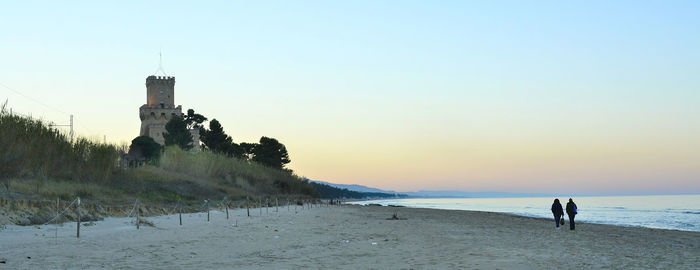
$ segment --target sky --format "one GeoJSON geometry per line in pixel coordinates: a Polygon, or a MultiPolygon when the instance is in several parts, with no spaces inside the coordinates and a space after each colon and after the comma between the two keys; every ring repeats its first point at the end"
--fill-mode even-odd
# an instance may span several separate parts
{"type": "Polygon", "coordinates": [[[0,96],[14,111],[65,125],[73,113],[78,135],[114,143],[127,143],[140,134],[139,107],[146,102],[145,79],[159,68],[159,52],[167,75],[176,76],[175,103],[220,122],[235,142],[255,142],[262,136],[274,137],[286,145],[292,161],[288,166],[301,176],[337,183],[358,184],[399,191],[448,190],[584,194],[663,194],[700,193],[700,15],[699,1],[351,1],[0,1],[0,96]]]}

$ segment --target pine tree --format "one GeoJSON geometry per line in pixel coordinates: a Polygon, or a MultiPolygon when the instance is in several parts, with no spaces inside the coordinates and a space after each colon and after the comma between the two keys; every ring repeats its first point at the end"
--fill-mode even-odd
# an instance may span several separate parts
{"type": "Polygon", "coordinates": [[[163,135],[165,142],[165,146],[171,145],[175,145],[179,146],[182,150],[190,150],[193,146],[193,139],[191,134],[187,128],[187,126],[182,117],[175,116],[165,125],[166,131],[163,135]]]}

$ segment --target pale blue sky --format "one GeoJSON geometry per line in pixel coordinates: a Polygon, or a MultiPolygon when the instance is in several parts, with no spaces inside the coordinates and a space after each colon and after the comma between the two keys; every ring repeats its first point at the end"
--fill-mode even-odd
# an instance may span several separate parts
{"type": "MultiPolygon", "coordinates": [[[[0,3],[0,83],[76,116],[78,134],[108,138],[111,142],[130,141],[139,131],[138,107],[145,102],[145,78],[158,68],[158,50],[163,51],[165,71],[177,77],[175,102],[221,121],[235,141],[254,141],[263,135],[275,137],[287,145],[291,153],[292,168],[306,177],[342,183],[357,183],[398,190],[443,189],[523,191],[565,191],[571,188],[590,193],[655,193],[700,192],[700,155],[693,149],[700,149],[700,3],[696,1],[587,1],[579,3],[550,1],[223,1],[219,2],[129,1],[21,1],[0,3]],[[557,185],[566,179],[576,182],[572,188],[557,185]]],[[[12,109],[58,122],[67,122],[67,117],[0,87],[0,98],[8,98],[12,109]]]]}

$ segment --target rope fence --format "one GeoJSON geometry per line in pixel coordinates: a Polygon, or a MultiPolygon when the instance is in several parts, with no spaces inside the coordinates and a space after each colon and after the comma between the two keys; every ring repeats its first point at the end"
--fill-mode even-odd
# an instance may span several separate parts
{"type": "MultiPolygon", "coordinates": [[[[76,237],[80,238],[81,214],[81,197],[76,197],[65,207],[60,212],[60,198],[55,201],[47,200],[36,200],[42,202],[51,202],[56,204],[56,215],[39,226],[44,226],[54,222],[56,226],[55,238],[58,244],[58,222],[70,209],[75,209],[76,213],[76,237]]],[[[336,199],[326,200],[314,200],[286,197],[287,212],[291,212],[291,206],[293,203],[295,215],[297,213],[298,205],[305,209],[311,209],[325,206],[340,205],[341,201],[336,199]]],[[[212,207],[219,209],[221,212],[225,212],[227,220],[230,219],[229,208],[234,202],[225,197],[220,200],[214,201],[208,199],[203,201],[200,207],[188,208],[195,211],[190,213],[201,213],[206,211],[207,215],[207,222],[211,222],[211,216],[210,211],[212,207]]],[[[127,219],[134,217],[136,228],[139,229],[142,222],[140,215],[142,204],[137,197],[132,204],[124,205],[117,205],[107,206],[110,208],[115,206],[117,207],[132,206],[128,213],[122,209],[118,210],[125,214],[127,219]]],[[[275,206],[274,212],[279,212],[280,205],[280,201],[278,197],[265,197],[264,204],[262,198],[258,198],[257,203],[253,208],[259,208],[259,216],[263,216],[262,207],[266,208],[265,214],[270,215],[269,207],[275,206]]],[[[162,209],[166,214],[170,215],[177,213],[179,217],[179,226],[183,225],[182,213],[183,211],[183,201],[179,199],[172,208],[162,209]]],[[[246,213],[247,217],[251,217],[250,209],[251,199],[246,195],[245,201],[237,205],[238,209],[246,208],[246,213]]],[[[238,227],[237,219],[235,220],[233,226],[238,227]]],[[[7,203],[7,201],[2,202],[7,203]]]]}

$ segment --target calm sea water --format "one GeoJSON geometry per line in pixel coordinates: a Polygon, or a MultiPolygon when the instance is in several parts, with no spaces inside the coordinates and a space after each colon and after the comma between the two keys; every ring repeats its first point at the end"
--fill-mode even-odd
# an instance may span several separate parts
{"type": "MultiPolygon", "coordinates": [[[[585,222],[626,226],[657,228],[691,231],[700,231],[700,195],[675,195],[671,196],[605,196],[573,197],[578,209],[576,220],[585,222]]],[[[351,202],[355,204],[367,204],[374,203],[384,205],[399,205],[407,207],[481,211],[511,213],[518,215],[534,217],[553,218],[550,208],[554,198],[537,198],[529,197],[527,198],[456,198],[434,199],[391,199],[351,202]]],[[[564,208],[569,197],[559,198],[564,208]]]]}

